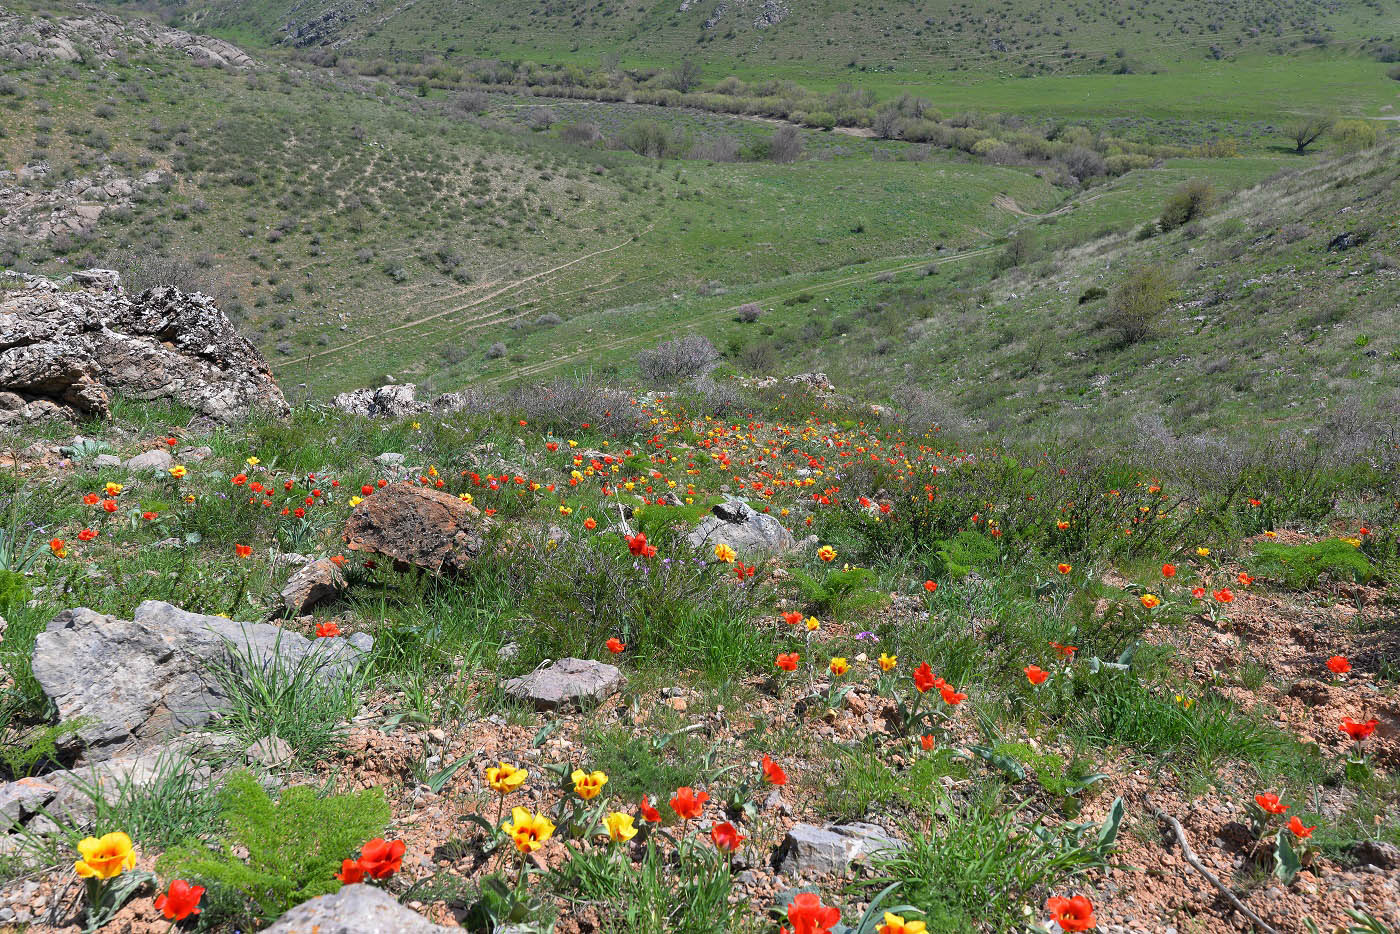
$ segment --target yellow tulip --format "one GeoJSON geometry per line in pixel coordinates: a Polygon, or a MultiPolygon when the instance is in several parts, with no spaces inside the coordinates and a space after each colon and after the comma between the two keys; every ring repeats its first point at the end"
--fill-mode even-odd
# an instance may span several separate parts
{"type": "Polygon", "coordinates": [[[714,551],[715,557],[720,561],[726,563],[732,563],[736,560],[737,555],[734,549],[725,543],[720,543],[715,546],[714,551]]]}
{"type": "Polygon", "coordinates": [[[618,812],[610,812],[602,821],[611,841],[624,843],[631,840],[639,832],[634,825],[634,818],[630,815],[618,812]]]}
{"type": "Polygon", "coordinates": [[[75,862],[75,872],[79,877],[106,880],[114,878],[127,870],[135,867],[136,859],[131,838],[124,832],[116,831],[99,838],[88,837],[79,842],[77,846],[81,858],[75,862]]]}
{"type": "Polygon", "coordinates": [[[925,921],[915,920],[906,920],[902,917],[889,912],[884,912],[884,922],[877,930],[878,934],[925,934],[927,929],[925,921]]]}
{"type": "Polygon", "coordinates": [[[508,794],[520,788],[528,774],[527,770],[501,761],[499,766],[487,768],[486,775],[488,783],[494,790],[503,795],[508,794]]]}
{"type": "Polygon", "coordinates": [[[512,811],[512,820],[504,825],[503,829],[511,838],[517,850],[522,854],[529,854],[539,849],[552,835],[556,826],[542,814],[534,814],[523,807],[514,807],[512,811]]]}
{"type": "Polygon", "coordinates": [[[591,800],[599,794],[608,780],[607,775],[600,771],[595,771],[588,773],[580,769],[572,771],[571,777],[576,793],[585,800],[591,800]]]}
{"type": "Polygon", "coordinates": [[[897,664],[897,657],[883,653],[879,656],[878,663],[882,671],[888,672],[894,669],[897,664]]]}

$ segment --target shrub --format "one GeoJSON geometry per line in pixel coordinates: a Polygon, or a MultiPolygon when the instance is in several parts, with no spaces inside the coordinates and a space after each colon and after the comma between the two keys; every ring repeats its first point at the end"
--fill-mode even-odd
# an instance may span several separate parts
{"type": "Polygon", "coordinates": [[[654,384],[672,384],[707,373],[714,367],[720,358],[719,352],[707,338],[699,335],[689,335],[659,344],[656,348],[640,352],[637,357],[637,365],[643,377],[654,384]]]}
{"type": "Polygon", "coordinates": [[[1105,322],[1107,326],[1118,331],[1123,341],[1129,345],[1147,337],[1160,317],[1165,313],[1176,293],[1175,284],[1169,271],[1163,266],[1156,264],[1146,264],[1133,269],[1114,291],[1112,308],[1105,322]]]}
{"type": "Polygon", "coordinates": [[[286,789],[275,803],[253,775],[243,770],[232,775],[221,795],[221,817],[224,833],[218,853],[193,840],[162,854],[156,866],[163,877],[179,877],[204,884],[212,890],[235,894],[245,917],[266,924],[303,901],[341,888],[335,877],[343,859],[349,858],[368,840],[382,832],[391,815],[381,787],[353,794],[327,796],[306,785],[286,789]],[[246,859],[233,853],[246,852],[246,859]]]}
{"type": "Polygon", "coordinates": [[[1338,149],[1342,151],[1357,151],[1375,146],[1379,138],[1376,128],[1371,122],[1361,119],[1338,120],[1333,128],[1332,137],[1338,149]]]}
{"type": "Polygon", "coordinates": [[[527,122],[530,129],[537,131],[546,130],[558,120],[557,116],[551,108],[545,107],[538,107],[531,110],[527,122]]]}
{"type": "Polygon", "coordinates": [[[1250,566],[1254,575],[1276,581],[1289,589],[1306,590],[1314,587],[1324,574],[1335,581],[1369,582],[1375,574],[1375,569],[1365,555],[1349,542],[1338,539],[1329,539],[1320,542],[1300,545],[1287,545],[1275,542],[1260,542],[1250,566]]]}
{"type": "Polygon", "coordinates": [[[1063,156],[1063,161],[1069,173],[1082,183],[1097,176],[1104,175],[1107,171],[1107,165],[1103,157],[1097,152],[1084,146],[1074,146],[1063,156]]]}
{"type": "Polygon", "coordinates": [[[973,570],[995,560],[999,550],[993,540],[979,532],[970,529],[961,531],[951,538],[937,541],[934,553],[935,561],[931,571],[935,577],[961,579],[973,570]]]}
{"type": "Polygon", "coordinates": [[[683,133],[679,130],[669,133],[658,122],[647,120],[638,120],[626,127],[618,138],[618,142],[621,146],[639,154],[654,158],[668,158],[676,156],[688,149],[683,133]]]}
{"type": "Polygon", "coordinates": [[[1215,198],[1214,190],[1209,181],[1202,179],[1191,179],[1176,188],[1165,203],[1159,221],[1162,230],[1166,232],[1185,225],[1205,215],[1215,198]]]}
{"type": "Polygon", "coordinates": [[[565,142],[576,145],[585,145],[593,143],[601,139],[602,135],[596,124],[584,121],[580,121],[565,126],[561,131],[561,139],[565,142]]]}
{"type": "Polygon", "coordinates": [[[738,318],[741,322],[748,323],[752,323],[757,321],[761,314],[761,306],[756,303],[747,303],[740,306],[737,311],[738,318]]]}
{"type": "Polygon", "coordinates": [[[785,163],[795,162],[801,155],[803,151],[803,143],[801,135],[796,127],[784,126],[777,129],[770,140],[769,151],[770,157],[774,162],[785,163]]]}
{"type": "Polygon", "coordinates": [[[464,114],[477,114],[485,112],[489,105],[489,96],[484,91],[470,90],[456,95],[453,99],[451,105],[452,110],[464,114]]]}

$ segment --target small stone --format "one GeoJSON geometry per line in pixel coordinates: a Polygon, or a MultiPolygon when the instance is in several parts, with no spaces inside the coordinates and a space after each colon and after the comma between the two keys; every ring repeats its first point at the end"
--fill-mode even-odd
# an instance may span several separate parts
{"type": "Polygon", "coordinates": [[[522,677],[508,680],[503,686],[506,693],[521,700],[528,700],[539,710],[550,710],[578,706],[585,700],[601,702],[621,688],[624,679],[619,669],[614,666],[592,660],[573,658],[565,658],[546,668],[542,668],[522,677]]]}
{"type": "Polygon", "coordinates": [[[395,452],[384,452],[374,458],[375,462],[380,465],[386,467],[394,467],[401,466],[405,461],[405,455],[395,452]]]}
{"type": "Polygon", "coordinates": [[[139,454],[127,460],[124,464],[125,469],[133,473],[160,473],[168,470],[174,466],[174,460],[170,453],[164,449],[157,448],[139,454]]]}
{"type": "Polygon", "coordinates": [[[286,611],[294,615],[303,615],[323,601],[339,594],[346,589],[346,580],[339,567],[327,557],[303,565],[292,575],[279,593],[286,611]]]}
{"type": "Polygon", "coordinates": [[[294,760],[295,754],[290,744],[275,735],[260,739],[253,744],[245,751],[250,762],[260,764],[269,769],[282,767],[294,760]]]}
{"type": "Polygon", "coordinates": [[[313,931],[319,934],[444,934],[461,930],[436,925],[401,904],[386,891],[363,884],[343,886],[338,892],[313,898],[286,912],[272,926],[265,929],[263,934],[306,934],[313,931]]]}

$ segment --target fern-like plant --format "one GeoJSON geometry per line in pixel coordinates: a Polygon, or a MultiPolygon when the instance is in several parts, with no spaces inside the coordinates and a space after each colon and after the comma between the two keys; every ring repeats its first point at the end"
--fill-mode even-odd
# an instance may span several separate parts
{"type": "Polygon", "coordinates": [[[222,896],[235,896],[250,919],[266,924],[303,901],[338,890],[341,884],[335,877],[343,859],[351,857],[366,841],[382,833],[391,816],[381,788],[345,795],[323,795],[307,785],[288,788],[274,801],[250,772],[240,771],[231,775],[223,792],[221,817],[226,827],[216,851],[192,840],[163,854],[156,867],[162,877],[197,880],[222,896]],[[246,859],[234,854],[247,851],[246,859]]]}

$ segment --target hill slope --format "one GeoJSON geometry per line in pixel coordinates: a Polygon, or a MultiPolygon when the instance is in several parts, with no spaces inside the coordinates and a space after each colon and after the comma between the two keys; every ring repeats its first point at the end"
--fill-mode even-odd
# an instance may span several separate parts
{"type": "Polygon", "coordinates": [[[346,46],[392,59],[428,55],[452,58],[486,55],[527,58],[536,51],[559,57],[615,55],[643,61],[666,62],[692,54],[709,61],[798,64],[815,71],[837,67],[1010,70],[1021,73],[1119,70],[1128,58],[1157,64],[1178,59],[1290,50],[1299,46],[1383,35],[1395,28],[1394,11],[1363,3],[1316,0],[1267,0],[1246,4],[1209,0],[1123,4],[1100,2],[914,0],[894,7],[860,0],[624,0],[614,3],[514,0],[462,3],[428,0],[409,3],[387,0],[205,1],[175,6],[182,20],[210,29],[231,29],[298,46],[346,46]]]}

